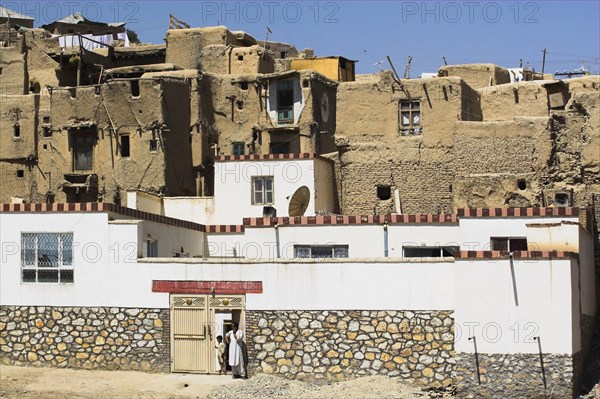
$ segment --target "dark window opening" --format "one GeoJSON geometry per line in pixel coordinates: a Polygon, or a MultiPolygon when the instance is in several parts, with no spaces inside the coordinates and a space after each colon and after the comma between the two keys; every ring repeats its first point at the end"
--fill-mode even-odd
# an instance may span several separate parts
{"type": "Polygon", "coordinates": [[[76,88],[69,88],[70,97],[72,98],[76,98],[77,92],[76,88]]]}
{"type": "Polygon", "coordinates": [[[245,155],[245,143],[243,142],[233,142],[232,145],[232,155],[241,156],[241,155],[245,155]]]}
{"type": "Polygon", "coordinates": [[[47,144],[43,144],[43,149],[46,150],[47,148],[47,144]]]}
{"type": "Polygon", "coordinates": [[[520,190],[525,190],[527,188],[527,184],[525,179],[519,179],[517,183],[520,190]]]}
{"type": "Polygon", "coordinates": [[[149,142],[150,150],[151,152],[155,152],[158,151],[158,140],[156,139],[151,139],[149,142]]]}
{"type": "Polygon", "coordinates": [[[528,247],[526,238],[521,238],[499,237],[491,237],[491,251],[504,251],[508,252],[519,251],[527,251],[528,247]]]}
{"type": "Polygon", "coordinates": [[[291,153],[290,146],[290,142],[270,142],[270,153],[273,154],[289,154],[291,153]]]}
{"type": "Polygon", "coordinates": [[[427,257],[431,258],[452,257],[454,252],[459,250],[458,246],[431,247],[430,247],[423,246],[421,247],[403,247],[403,256],[406,258],[418,258],[427,257]]]}
{"type": "Polygon", "coordinates": [[[134,97],[139,97],[140,95],[140,91],[139,80],[132,80],[130,83],[130,84],[131,95],[134,97]]]}
{"type": "Polygon", "coordinates": [[[244,57],[243,55],[237,55],[237,60],[239,61],[243,61],[244,57]]]}
{"type": "Polygon", "coordinates": [[[51,127],[47,126],[44,126],[42,129],[43,133],[43,137],[47,138],[52,137],[53,134],[52,131],[51,127]]]}
{"type": "Polygon", "coordinates": [[[243,90],[248,90],[248,82],[240,82],[240,89],[243,90]]]}
{"type": "Polygon", "coordinates": [[[120,147],[121,157],[130,157],[130,136],[128,135],[123,135],[121,136],[120,137],[120,142],[121,140],[120,147]]]}
{"type": "Polygon", "coordinates": [[[236,101],[236,102],[238,110],[243,110],[244,104],[245,103],[241,100],[240,100],[236,101]]]}
{"type": "Polygon", "coordinates": [[[50,116],[43,116],[43,122],[44,124],[48,124],[52,121],[51,120],[50,116]]]}
{"type": "Polygon", "coordinates": [[[310,84],[310,83],[309,79],[304,79],[303,82],[303,86],[304,88],[308,88],[310,84]]]}
{"type": "Polygon", "coordinates": [[[13,137],[16,138],[20,138],[21,136],[20,126],[18,123],[14,125],[13,130],[13,137]]]}
{"type": "Polygon", "coordinates": [[[284,59],[287,56],[286,51],[281,51],[280,54],[280,58],[284,59]]]}
{"type": "Polygon", "coordinates": [[[391,197],[391,186],[387,185],[378,185],[377,188],[377,197],[381,200],[389,200],[391,197]]]}
{"type": "Polygon", "coordinates": [[[570,201],[569,194],[567,193],[556,193],[554,198],[554,202],[556,206],[559,206],[564,207],[569,206],[570,201]]]}
{"type": "Polygon", "coordinates": [[[24,170],[19,169],[16,173],[17,177],[22,178],[24,177],[24,170]]]}
{"type": "Polygon", "coordinates": [[[294,118],[293,111],[294,99],[293,80],[286,80],[277,82],[277,94],[278,116],[278,122],[292,122],[294,118]]]}
{"type": "Polygon", "coordinates": [[[0,76],[2,74],[3,70],[3,68],[0,68],[0,76]]]}
{"type": "Polygon", "coordinates": [[[74,159],[74,170],[93,170],[93,149],[95,142],[95,137],[91,135],[75,135],[74,142],[74,149],[73,153],[74,159]]]}

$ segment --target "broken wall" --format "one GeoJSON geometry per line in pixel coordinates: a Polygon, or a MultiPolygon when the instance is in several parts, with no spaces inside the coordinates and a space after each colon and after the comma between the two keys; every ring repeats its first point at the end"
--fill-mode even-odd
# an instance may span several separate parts
{"type": "Polygon", "coordinates": [[[438,74],[441,77],[456,76],[461,78],[467,82],[472,87],[476,89],[485,87],[499,85],[511,82],[509,70],[508,69],[492,64],[463,64],[459,65],[448,65],[440,67],[438,74]]]}

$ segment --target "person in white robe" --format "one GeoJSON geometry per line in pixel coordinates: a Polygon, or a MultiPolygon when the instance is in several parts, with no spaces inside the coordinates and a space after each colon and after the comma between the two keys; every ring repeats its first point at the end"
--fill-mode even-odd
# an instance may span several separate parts
{"type": "Polygon", "coordinates": [[[234,322],[233,329],[226,334],[226,339],[229,346],[229,364],[232,369],[233,378],[247,378],[246,370],[247,356],[245,351],[246,347],[243,341],[243,332],[238,329],[238,325],[234,322]]]}

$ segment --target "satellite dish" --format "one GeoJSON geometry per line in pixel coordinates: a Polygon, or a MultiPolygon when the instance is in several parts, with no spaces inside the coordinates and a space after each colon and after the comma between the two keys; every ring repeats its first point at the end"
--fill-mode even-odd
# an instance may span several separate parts
{"type": "Polygon", "coordinates": [[[289,216],[303,216],[309,204],[310,200],[310,191],[308,187],[304,186],[298,188],[291,198],[289,202],[289,206],[288,211],[289,216]]]}

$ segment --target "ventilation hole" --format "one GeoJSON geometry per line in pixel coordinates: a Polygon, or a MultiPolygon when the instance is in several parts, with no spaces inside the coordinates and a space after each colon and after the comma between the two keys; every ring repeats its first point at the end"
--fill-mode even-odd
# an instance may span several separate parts
{"type": "Polygon", "coordinates": [[[19,138],[21,137],[20,126],[18,123],[13,126],[13,137],[15,138],[19,138]]]}
{"type": "Polygon", "coordinates": [[[237,57],[238,61],[243,61],[244,57],[243,55],[238,55],[237,57]]]}
{"type": "Polygon", "coordinates": [[[554,201],[556,206],[561,206],[566,207],[564,206],[569,206],[569,195],[566,193],[556,193],[555,196],[554,201]]]}
{"type": "Polygon", "coordinates": [[[43,144],[43,149],[46,150],[47,148],[47,144],[43,144]]]}
{"type": "Polygon", "coordinates": [[[309,86],[309,81],[308,79],[304,79],[303,82],[303,86],[304,88],[308,88],[309,86]]]}
{"type": "Polygon", "coordinates": [[[391,186],[387,185],[378,185],[377,188],[377,197],[381,200],[389,200],[391,197],[391,186]]]}
{"type": "Polygon", "coordinates": [[[149,143],[150,147],[150,151],[152,152],[156,152],[158,149],[158,140],[154,139],[151,139],[149,143]]]}
{"type": "Polygon", "coordinates": [[[527,188],[527,184],[525,179],[519,179],[517,183],[519,189],[521,190],[525,190],[527,188]]]}
{"type": "Polygon", "coordinates": [[[243,90],[248,90],[248,82],[240,82],[240,89],[243,90]]]}
{"type": "Polygon", "coordinates": [[[52,121],[51,120],[50,116],[43,116],[43,122],[44,124],[48,124],[52,121]]]}
{"type": "Polygon", "coordinates": [[[17,170],[16,175],[18,176],[16,177],[23,178],[24,176],[24,170],[17,170]]]}

